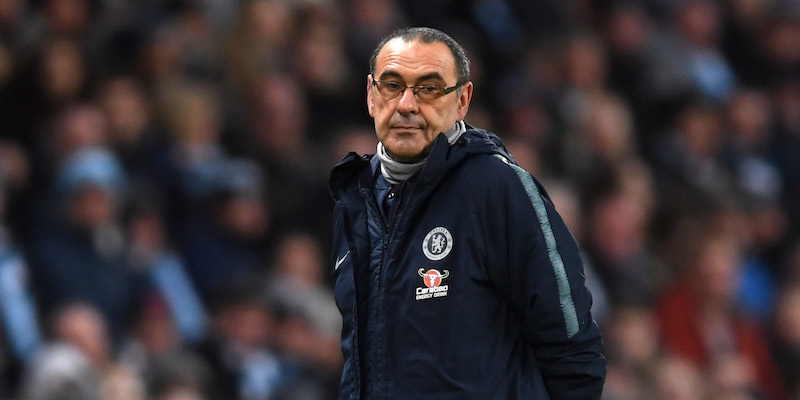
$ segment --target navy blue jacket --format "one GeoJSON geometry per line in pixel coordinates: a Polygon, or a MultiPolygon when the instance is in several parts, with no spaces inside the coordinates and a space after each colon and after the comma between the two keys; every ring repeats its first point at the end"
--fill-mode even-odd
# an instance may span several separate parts
{"type": "Polygon", "coordinates": [[[587,400],[600,398],[605,372],[600,333],[590,314],[591,297],[585,286],[579,248],[541,186],[530,175],[515,164],[496,135],[472,127],[451,147],[443,134],[436,139],[424,168],[402,186],[395,212],[384,220],[373,193],[377,173],[370,166],[371,156],[351,153],[332,170],[331,191],[335,201],[333,255],[336,300],[343,317],[342,348],[345,361],[339,399],[470,399],[587,400]]]}

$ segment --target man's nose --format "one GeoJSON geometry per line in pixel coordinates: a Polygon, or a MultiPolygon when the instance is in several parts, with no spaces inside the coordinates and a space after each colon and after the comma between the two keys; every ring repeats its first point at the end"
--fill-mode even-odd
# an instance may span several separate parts
{"type": "Polygon", "coordinates": [[[398,102],[397,108],[398,112],[405,114],[410,113],[416,113],[418,110],[419,103],[412,89],[407,87],[402,93],[398,102]]]}

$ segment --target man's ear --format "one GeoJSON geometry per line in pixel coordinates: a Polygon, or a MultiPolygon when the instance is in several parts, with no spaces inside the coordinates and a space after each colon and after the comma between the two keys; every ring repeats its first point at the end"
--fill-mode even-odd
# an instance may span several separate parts
{"type": "Polygon", "coordinates": [[[467,81],[462,87],[459,99],[458,110],[458,120],[463,120],[467,113],[472,96],[473,90],[473,84],[471,81],[467,81]]]}
{"type": "Polygon", "coordinates": [[[370,116],[374,118],[373,111],[373,106],[374,108],[373,101],[372,92],[373,86],[372,81],[373,79],[371,74],[367,74],[367,82],[366,95],[368,111],[370,116]]]}

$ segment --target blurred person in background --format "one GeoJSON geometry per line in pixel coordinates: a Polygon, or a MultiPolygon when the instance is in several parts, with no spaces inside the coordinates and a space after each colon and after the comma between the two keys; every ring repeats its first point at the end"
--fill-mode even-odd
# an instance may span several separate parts
{"type": "Polygon", "coordinates": [[[56,213],[52,222],[37,229],[31,260],[34,272],[34,281],[44,314],[48,314],[59,308],[64,302],[82,300],[96,307],[107,321],[113,342],[117,343],[125,331],[126,324],[138,300],[145,283],[141,274],[131,267],[125,249],[125,233],[122,216],[126,193],[126,181],[125,172],[116,157],[106,149],[96,147],[79,150],[65,159],[59,170],[54,183],[54,204],[56,213]]]}
{"type": "MultiPolygon", "coordinates": [[[[64,160],[80,150],[85,148],[108,145],[109,141],[108,121],[102,109],[92,102],[72,103],[60,113],[56,114],[52,121],[52,127],[47,136],[42,138],[37,156],[49,159],[51,168],[58,168],[64,160]]],[[[44,160],[37,160],[41,163],[44,160]]]]}
{"type": "Polygon", "coordinates": [[[574,121],[580,121],[583,114],[586,110],[587,103],[592,97],[604,94],[606,90],[607,70],[607,57],[604,45],[600,38],[592,32],[581,32],[569,35],[564,38],[564,46],[560,55],[560,66],[563,76],[561,98],[559,102],[560,112],[564,113],[564,119],[569,122],[574,121]]]}
{"type": "MultiPolygon", "coordinates": [[[[800,280],[795,278],[782,287],[776,300],[774,315],[770,325],[770,340],[772,353],[776,361],[782,381],[786,386],[790,399],[800,398],[800,280]]],[[[796,252],[800,255],[800,251],[796,252]]]]}
{"type": "MultiPolygon", "coordinates": [[[[546,162],[541,163],[540,167],[554,168],[560,166],[557,148],[560,137],[554,134],[560,129],[558,115],[553,112],[559,99],[558,90],[563,80],[563,71],[559,63],[560,54],[553,43],[547,42],[525,47],[517,69],[501,75],[503,80],[495,83],[495,88],[490,88],[492,97],[490,101],[497,102],[497,116],[488,115],[483,118],[487,126],[496,125],[505,132],[509,140],[517,139],[535,147],[540,156],[546,158],[546,162]]],[[[476,111],[481,112],[480,108],[474,109],[471,105],[470,118],[481,117],[480,113],[473,115],[476,111]]],[[[495,109],[489,104],[490,110],[495,109]]]]}
{"type": "Polygon", "coordinates": [[[213,20],[215,16],[208,14],[205,4],[193,2],[176,3],[171,21],[163,26],[176,48],[181,79],[216,81],[221,75],[222,46],[220,41],[214,39],[221,32],[215,29],[213,20]]]}
{"type": "MultiPolygon", "coordinates": [[[[666,12],[651,14],[636,14],[636,5],[632,7],[634,11],[616,15],[609,23],[619,23],[614,27],[609,27],[609,39],[616,55],[625,50],[629,53],[628,60],[633,61],[636,69],[631,82],[635,82],[636,75],[642,74],[639,88],[641,96],[629,98],[630,101],[642,100],[645,104],[639,104],[637,111],[644,113],[639,121],[647,127],[662,126],[675,110],[693,96],[717,104],[725,101],[736,84],[736,76],[721,51],[721,6],[714,1],[704,0],[692,0],[681,2],[662,2],[666,12]],[[640,37],[634,36],[640,32],[645,33],[640,37]]],[[[641,8],[653,10],[653,4],[643,4],[641,8]]],[[[623,87],[620,82],[616,81],[616,87],[623,87]]]]}
{"type": "MultiPolygon", "coordinates": [[[[654,98],[644,89],[649,84],[646,80],[647,52],[649,43],[653,40],[655,26],[654,22],[642,4],[637,2],[620,2],[610,7],[602,25],[603,40],[607,46],[608,72],[608,83],[611,90],[624,98],[631,108],[633,121],[643,132],[649,132],[655,118],[649,118],[653,112],[648,106],[648,102],[652,102],[654,98]]],[[[646,135],[642,135],[639,141],[646,139],[646,135]]]]}
{"type": "Polygon", "coordinates": [[[733,235],[739,251],[739,275],[736,302],[740,312],[762,324],[767,321],[774,307],[778,283],[776,272],[782,269],[780,260],[772,258],[771,249],[781,245],[777,243],[784,240],[783,235],[785,223],[779,210],[771,200],[753,198],[743,195],[732,194],[730,199],[713,199],[698,211],[698,215],[707,216],[711,226],[715,226],[733,235]]]}
{"type": "Polygon", "coordinates": [[[54,344],[45,348],[35,356],[26,372],[21,384],[21,394],[22,398],[33,400],[101,400],[100,393],[100,379],[96,370],[86,357],[77,349],[72,346],[64,344],[54,344]]]}
{"type": "Polygon", "coordinates": [[[521,139],[511,138],[505,141],[506,148],[515,156],[515,161],[524,169],[528,171],[539,171],[546,178],[548,171],[543,167],[541,157],[541,152],[537,151],[536,147],[532,145],[529,141],[521,139]]]}
{"type": "Polygon", "coordinates": [[[736,81],[736,76],[721,51],[720,46],[721,20],[722,13],[721,6],[714,1],[708,0],[689,0],[677,6],[676,19],[673,23],[677,31],[682,52],[680,56],[686,57],[686,67],[692,80],[695,90],[705,98],[715,102],[720,102],[726,100],[732,92],[736,81]]]}
{"type": "Polygon", "coordinates": [[[243,3],[240,7],[236,22],[232,27],[230,35],[226,40],[225,54],[227,58],[225,75],[231,82],[232,89],[238,99],[246,99],[252,95],[252,91],[261,78],[265,71],[278,71],[285,67],[291,42],[291,32],[295,31],[296,16],[292,8],[291,2],[270,0],[250,0],[243,3]]]}
{"type": "Polygon", "coordinates": [[[785,253],[781,265],[782,276],[789,282],[800,281],[800,241],[794,241],[789,247],[785,253]]]}
{"type": "Polygon", "coordinates": [[[206,82],[169,82],[159,86],[156,103],[160,106],[160,117],[168,135],[168,153],[162,169],[156,171],[160,176],[163,207],[168,235],[175,239],[187,268],[204,301],[208,301],[216,284],[224,284],[214,279],[251,270],[257,264],[254,247],[264,232],[266,214],[263,210],[262,173],[257,166],[244,165],[250,161],[232,159],[222,144],[223,122],[221,98],[217,87],[206,82]],[[239,233],[236,228],[226,231],[226,219],[235,218],[235,224],[243,225],[239,233]],[[252,218],[241,215],[245,208],[254,213],[252,218]],[[229,270],[219,270],[218,265],[229,265],[229,270]]]}
{"type": "Polygon", "coordinates": [[[277,398],[295,399],[294,398],[325,400],[336,398],[338,391],[342,364],[338,336],[331,328],[330,315],[324,314],[330,310],[329,298],[310,293],[301,295],[303,299],[278,306],[275,343],[279,352],[285,359],[292,372],[291,388],[287,388],[277,398]]]}
{"type": "Polygon", "coordinates": [[[307,379],[321,383],[319,390],[326,394],[326,398],[336,397],[342,365],[339,337],[341,332],[341,317],[336,309],[333,293],[327,285],[324,273],[322,249],[318,240],[309,233],[295,232],[283,236],[276,247],[272,274],[267,286],[268,295],[272,300],[279,312],[279,323],[277,327],[276,341],[282,352],[307,379]]]}
{"type": "MultiPolygon", "coordinates": [[[[371,151],[376,146],[377,142],[372,127],[364,126],[359,125],[344,128],[335,134],[330,145],[334,152],[338,154],[345,153],[352,150],[361,154],[371,151]]],[[[338,160],[337,156],[330,154],[331,160],[336,159],[330,164],[334,165],[338,160]]]]}
{"type": "Polygon", "coordinates": [[[28,44],[34,44],[44,38],[53,37],[63,37],[78,40],[83,40],[87,39],[84,35],[88,34],[93,21],[92,14],[92,4],[86,0],[44,0],[41,5],[41,11],[28,27],[29,31],[25,38],[32,41],[28,44]]]}
{"type": "Polygon", "coordinates": [[[204,398],[210,395],[210,391],[214,384],[214,379],[208,366],[188,342],[184,340],[176,323],[167,301],[159,294],[153,294],[138,307],[137,314],[131,322],[130,332],[119,352],[119,362],[138,374],[146,388],[150,398],[166,397],[172,393],[185,392],[204,398]]]}
{"type": "Polygon", "coordinates": [[[765,93],[759,90],[744,88],[733,93],[727,106],[725,116],[725,127],[726,131],[723,152],[725,162],[736,182],[746,194],[759,199],[778,199],[782,196],[783,188],[782,177],[774,160],[769,157],[773,138],[772,123],[773,119],[771,107],[765,93]]]}
{"type": "Polygon", "coordinates": [[[265,165],[266,170],[277,177],[281,171],[290,170],[294,167],[301,168],[300,173],[309,167],[301,165],[300,161],[305,151],[304,146],[307,142],[307,127],[309,112],[307,101],[296,78],[288,74],[263,74],[256,83],[253,92],[253,112],[248,137],[253,156],[257,156],[265,165]]]}
{"type": "MultiPolygon", "coordinates": [[[[744,88],[732,94],[727,111],[727,140],[724,150],[726,165],[730,170],[748,207],[748,213],[751,220],[751,235],[747,244],[751,253],[762,260],[761,268],[772,282],[779,273],[780,254],[788,239],[789,223],[786,213],[780,207],[781,199],[786,196],[787,189],[784,175],[780,171],[778,158],[774,157],[776,133],[774,125],[775,115],[765,92],[754,88],[744,88]]],[[[770,309],[767,305],[760,310],[762,314],[770,309]]]]}
{"type": "Polygon", "coordinates": [[[41,344],[40,317],[31,282],[30,269],[25,256],[11,232],[7,223],[8,195],[10,188],[22,183],[17,180],[25,178],[17,175],[21,169],[26,169],[27,160],[18,148],[8,143],[0,143],[0,397],[7,397],[16,391],[22,369],[31,360],[41,344]]]}
{"type": "Polygon", "coordinates": [[[165,83],[158,86],[156,94],[156,105],[160,111],[159,116],[166,130],[169,153],[167,165],[159,173],[163,176],[165,192],[165,211],[169,213],[173,219],[174,229],[169,229],[175,237],[183,237],[187,225],[203,213],[198,209],[203,200],[215,188],[218,168],[227,161],[228,155],[221,143],[222,127],[222,113],[219,94],[216,87],[205,82],[182,81],[165,83]]]}
{"type": "Polygon", "coordinates": [[[645,164],[630,160],[604,172],[599,172],[587,189],[586,212],[582,230],[584,239],[586,255],[592,268],[597,274],[606,290],[609,301],[614,307],[627,304],[634,305],[650,305],[664,276],[648,240],[648,231],[651,220],[655,196],[650,172],[645,164]]]}
{"type": "MultiPolygon", "coordinates": [[[[155,119],[154,105],[144,86],[134,75],[119,74],[103,80],[99,85],[95,98],[106,118],[107,141],[129,173],[133,185],[137,188],[144,185],[165,185],[164,179],[161,175],[167,167],[168,152],[169,144],[164,136],[163,129],[155,119]]],[[[159,187],[163,191],[167,190],[159,187]]]]}
{"type": "Polygon", "coordinates": [[[117,362],[105,320],[97,308],[83,302],[66,302],[50,316],[48,323],[48,336],[46,345],[42,347],[27,371],[21,394],[22,398],[29,399],[53,400],[58,399],[145,400],[144,386],[138,375],[127,367],[117,362]]]}
{"type": "Polygon", "coordinates": [[[532,151],[537,151],[540,153],[548,153],[553,141],[553,122],[551,117],[546,110],[546,105],[543,100],[534,98],[526,98],[522,95],[519,96],[523,98],[511,100],[506,100],[508,104],[504,107],[505,113],[502,119],[510,140],[516,140],[522,143],[525,143],[532,147],[532,151]]]}
{"type": "Polygon", "coordinates": [[[789,224],[787,216],[780,206],[781,199],[786,191],[784,182],[776,159],[772,157],[775,135],[773,110],[764,91],[754,88],[742,88],[732,92],[725,111],[725,135],[722,147],[723,164],[732,180],[733,202],[737,204],[744,221],[740,230],[743,259],[741,305],[750,313],[762,319],[767,319],[773,307],[776,282],[779,276],[780,254],[787,241],[789,224]]]}
{"type": "Polygon", "coordinates": [[[208,321],[207,312],[199,291],[191,277],[185,263],[169,239],[163,218],[154,205],[140,204],[132,208],[128,223],[127,243],[129,247],[127,251],[132,267],[147,277],[150,290],[141,297],[154,296],[163,300],[169,321],[175,324],[177,341],[194,344],[202,340],[206,332],[208,321]]]}
{"type": "Polygon", "coordinates": [[[15,37],[16,32],[20,27],[23,12],[25,7],[24,1],[20,0],[7,0],[9,1],[4,1],[0,7],[0,26],[2,27],[0,30],[0,39],[4,42],[8,42],[15,37]]]}
{"type": "Polygon", "coordinates": [[[116,352],[106,322],[97,308],[87,304],[78,302],[66,304],[51,317],[49,341],[67,344],[79,350],[88,360],[100,376],[100,395],[102,400],[145,400],[144,384],[136,373],[128,367],[117,362],[116,352]]]}
{"type": "Polygon", "coordinates": [[[671,205],[684,205],[693,203],[698,195],[714,195],[719,196],[731,189],[732,179],[728,171],[724,166],[723,151],[724,140],[722,120],[719,107],[704,102],[692,101],[683,105],[673,120],[669,130],[662,133],[657,141],[657,151],[654,162],[654,172],[661,183],[660,193],[665,202],[671,205]]]}
{"type": "Polygon", "coordinates": [[[308,101],[299,80],[288,73],[264,73],[252,88],[249,106],[249,117],[242,141],[238,145],[238,153],[257,162],[265,174],[267,191],[266,195],[271,209],[273,232],[283,232],[296,228],[320,230],[319,222],[329,215],[318,205],[330,201],[316,163],[306,162],[318,155],[317,151],[325,148],[316,148],[309,139],[309,108],[308,101]]]}
{"type": "Polygon", "coordinates": [[[707,382],[705,381],[706,377],[698,367],[683,357],[667,356],[657,361],[659,362],[653,367],[653,373],[655,385],[654,393],[651,398],[662,400],[704,400],[708,398],[709,391],[707,382]]]}
{"type": "Polygon", "coordinates": [[[761,43],[764,54],[763,74],[767,84],[774,84],[788,79],[792,80],[797,79],[797,71],[800,66],[800,52],[794,44],[800,37],[800,25],[795,4],[783,0],[778,4],[770,15],[769,22],[761,31],[761,43]]]}
{"type": "Polygon", "coordinates": [[[354,0],[348,2],[345,18],[348,23],[343,26],[346,37],[347,50],[351,60],[361,60],[368,59],[374,49],[374,45],[396,28],[406,24],[404,13],[400,10],[400,6],[396,0],[354,0]]]}
{"type": "Polygon", "coordinates": [[[3,130],[5,136],[15,138],[28,151],[38,150],[42,141],[46,142],[45,123],[75,103],[81,101],[87,93],[91,82],[91,77],[84,50],[81,46],[81,42],[66,37],[56,36],[37,44],[35,48],[35,57],[19,57],[15,77],[8,88],[12,100],[8,104],[10,108],[9,119],[3,130]]]}
{"type": "Polygon", "coordinates": [[[784,184],[784,191],[781,203],[783,209],[788,218],[789,230],[795,233],[800,232],[800,207],[795,207],[796,199],[800,197],[800,80],[790,79],[776,84],[771,98],[773,105],[775,133],[771,142],[771,158],[774,158],[781,174],[781,179],[784,184]]]}
{"type": "Polygon", "coordinates": [[[728,61],[743,85],[766,85],[775,77],[770,77],[770,64],[766,58],[766,50],[764,44],[764,33],[772,22],[771,14],[777,5],[770,2],[749,0],[730,0],[720,10],[722,32],[721,38],[721,48],[725,57],[728,61]]]}
{"type": "Polygon", "coordinates": [[[210,388],[214,386],[216,376],[211,375],[211,371],[204,362],[193,354],[186,353],[182,354],[166,354],[153,368],[152,374],[154,378],[148,387],[149,398],[153,400],[202,400],[213,399],[210,388]]]}
{"type": "Polygon", "coordinates": [[[287,284],[300,288],[310,289],[321,288],[325,280],[321,245],[313,235],[306,232],[299,231],[285,234],[279,241],[274,254],[273,268],[274,280],[283,281],[287,284]]]}
{"type": "MultiPolygon", "coordinates": [[[[586,154],[594,143],[589,132],[596,122],[589,122],[600,106],[611,100],[606,87],[608,62],[604,45],[600,38],[592,32],[579,32],[563,37],[563,48],[557,53],[561,79],[555,95],[557,111],[563,124],[563,135],[557,138],[561,148],[557,151],[564,153],[555,161],[562,165],[566,174],[577,175],[590,167],[578,165],[584,158],[589,160],[585,162],[591,165],[594,159],[586,154]]],[[[617,129],[621,132],[615,134],[629,137],[631,132],[623,118],[613,118],[608,122],[617,124],[617,129]]]]}
{"type": "Polygon", "coordinates": [[[567,176],[572,177],[583,185],[589,185],[595,175],[607,170],[620,169],[624,164],[637,158],[636,153],[637,147],[633,124],[629,108],[620,98],[614,96],[598,95],[587,100],[578,124],[573,134],[565,138],[562,151],[567,176]]]}
{"type": "Polygon", "coordinates": [[[656,308],[660,334],[663,339],[664,349],[670,354],[685,358],[709,376],[710,394],[717,395],[742,391],[755,393],[767,399],[781,399],[784,394],[783,386],[778,377],[776,366],[771,358],[762,327],[748,315],[741,312],[739,305],[738,290],[741,278],[742,252],[736,236],[707,220],[688,225],[681,234],[684,258],[676,274],[677,281],[660,292],[656,308]]]}
{"type": "Polygon", "coordinates": [[[449,36],[432,28],[403,28],[387,36],[374,50],[366,83],[367,106],[379,140],[376,156],[349,154],[332,171],[330,188],[335,201],[334,236],[332,259],[336,300],[344,321],[341,339],[344,363],[339,399],[499,397],[520,398],[599,399],[605,374],[605,360],[600,353],[601,337],[590,313],[591,297],[584,284],[579,248],[542,188],[529,173],[518,167],[498,136],[465,123],[474,86],[469,79],[469,61],[462,47],[449,36]]]}
{"type": "Polygon", "coordinates": [[[604,347],[608,360],[608,375],[604,389],[603,399],[635,400],[655,399],[657,391],[656,371],[663,362],[661,352],[656,319],[650,307],[623,305],[615,309],[614,314],[607,319],[601,326],[604,330],[604,347]]]}
{"type": "Polygon", "coordinates": [[[265,267],[264,255],[261,249],[265,245],[263,241],[271,223],[271,212],[267,205],[266,196],[262,180],[262,171],[257,164],[247,159],[231,159],[215,165],[209,172],[214,173],[212,186],[202,200],[205,209],[197,215],[188,227],[186,235],[182,240],[182,254],[187,269],[204,301],[208,304],[213,303],[217,291],[225,287],[228,283],[244,279],[258,279],[264,273],[265,267]]]}
{"type": "Polygon", "coordinates": [[[344,12],[333,3],[321,3],[313,5],[306,5],[301,14],[300,25],[307,27],[295,40],[292,62],[294,71],[302,88],[306,95],[309,110],[313,110],[308,116],[308,137],[313,140],[327,141],[332,133],[351,123],[360,121],[351,117],[359,115],[361,91],[352,82],[357,81],[346,52],[344,25],[347,21],[344,12]]]}
{"type": "Polygon", "coordinates": [[[4,200],[4,209],[3,220],[8,230],[12,231],[21,248],[29,241],[30,237],[28,236],[30,223],[29,219],[32,206],[29,201],[28,194],[36,184],[33,178],[33,159],[17,141],[0,140],[0,175],[2,175],[4,200]]]}
{"type": "Polygon", "coordinates": [[[264,295],[263,286],[259,280],[237,280],[227,284],[221,289],[212,306],[213,327],[207,341],[200,346],[199,352],[210,368],[215,379],[213,383],[211,400],[225,400],[229,399],[256,400],[279,398],[282,391],[294,388],[294,373],[290,366],[275,349],[276,320],[273,306],[264,295]]]}
{"type": "Polygon", "coordinates": [[[35,150],[31,151],[31,178],[41,184],[33,185],[25,193],[23,199],[26,203],[21,210],[25,220],[24,224],[18,225],[20,229],[19,234],[31,239],[38,229],[47,229],[61,211],[58,204],[62,199],[59,192],[54,187],[63,166],[72,155],[87,149],[102,148],[112,157],[116,157],[105,147],[108,141],[105,116],[100,108],[89,102],[69,104],[63,111],[51,116],[44,124],[49,128],[41,132],[35,150]]]}
{"type": "MultiPolygon", "coordinates": [[[[133,9],[129,12],[117,15],[122,25],[132,30],[123,34],[132,34],[127,43],[123,41],[120,45],[134,44],[133,65],[125,65],[124,60],[131,54],[125,54],[114,57],[118,63],[121,58],[124,63],[116,69],[124,71],[135,71],[143,74],[144,81],[157,92],[168,86],[185,81],[218,81],[222,76],[223,47],[219,38],[227,34],[223,28],[215,25],[214,19],[222,16],[209,14],[212,3],[181,2],[177,3],[166,3],[150,0],[125,5],[133,9]]],[[[114,47],[113,39],[108,46],[114,47]]]]}

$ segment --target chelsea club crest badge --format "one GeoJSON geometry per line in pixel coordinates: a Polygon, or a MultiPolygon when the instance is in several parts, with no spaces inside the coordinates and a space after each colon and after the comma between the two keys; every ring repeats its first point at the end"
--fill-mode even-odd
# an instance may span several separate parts
{"type": "Polygon", "coordinates": [[[422,250],[426,257],[432,261],[437,261],[443,259],[451,252],[453,245],[453,239],[451,234],[445,227],[436,227],[429,232],[425,237],[422,244],[422,250]]]}

